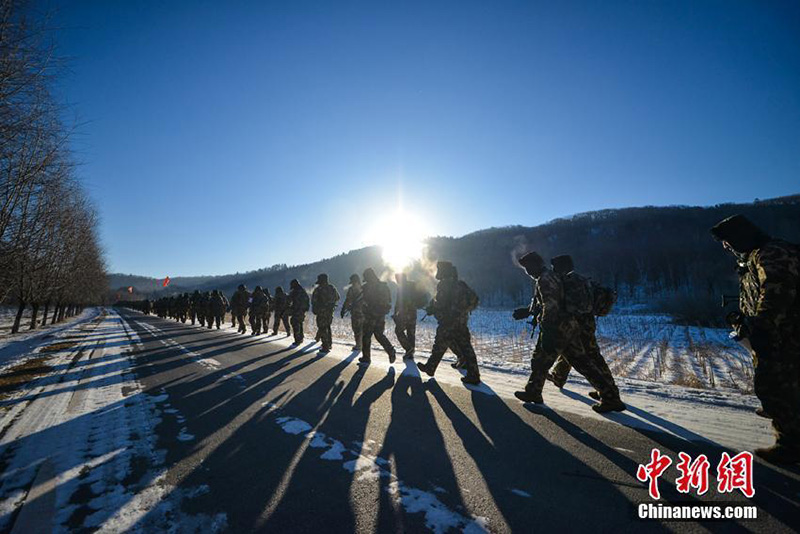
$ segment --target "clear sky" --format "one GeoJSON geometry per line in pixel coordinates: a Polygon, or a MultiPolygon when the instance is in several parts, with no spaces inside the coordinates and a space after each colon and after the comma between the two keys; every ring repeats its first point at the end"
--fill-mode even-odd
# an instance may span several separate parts
{"type": "Polygon", "coordinates": [[[57,90],[81,124],[74,142],[82,176],[101,212],[111,271],[157,276],[220,274],[284,263],[304,263],[370,244],[376,220],[394,210],[401,196],[405,209],[418,215],[432,235],[459,235],[491,226],[531,225],[578,212],[612,207],[745,201],[800,192],[800,2],[728,0],[710,1],[467,2],[211,1],[66,1],[56,3],[59,47],[71,65],[57,90]]]}

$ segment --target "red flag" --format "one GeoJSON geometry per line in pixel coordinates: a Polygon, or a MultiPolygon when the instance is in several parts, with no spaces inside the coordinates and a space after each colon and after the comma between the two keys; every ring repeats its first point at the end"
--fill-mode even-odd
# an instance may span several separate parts
{"type": "Polygon", "coordinates": [[[127,289],[127,292],[130,294],[134,293],[133,292],[133,286],[129,286],[127,289]]]}
{"type": "Polygon", "coordinates": [[[170,281],[170,279],[168,275],[163,281],[162,283],[162,287],[166,287],[169,285],[170,281]]]}

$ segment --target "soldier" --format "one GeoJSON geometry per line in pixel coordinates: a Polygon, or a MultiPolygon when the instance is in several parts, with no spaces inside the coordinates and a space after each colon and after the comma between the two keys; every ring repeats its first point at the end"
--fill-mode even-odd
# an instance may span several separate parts
{"type": "MultiPolygon", "coordinates": [[[[592,361],[602,374],[604,382],[611,398],[619,398],[619,392],[609,368],[600,351],[596,336],[596,323],[595,316],[592,311],[580,310],[580,313],[573,313],[577,321],[582,345],[585,351],[584,357],[592,361]]],[[[554,273],[562,279],[562,285],[565,289],[565,307],[569,308],[569,300],[568,296],[571,292],[566,289],[571,285],[583,285],[588,298],[591,290],[588,286],[588,281],[574,272],[574,265],[572,259],[569,255],[562,255],[551,258],[551,265],[554,273]]],[[[560,388],[565,385],[572,366],[563,355],[559,356],[551,372],[546,378],[560,388]]],[[[597,391],[591,391],[588,395],[597,400],[601,400],[601,394],[597,391]]]]}
{"type": "Polygon", "coordinates": [[[212,291],[209,303],[209,307],[211,315],[209,319],[209,328],[212,328],[212,321],[216,323],[216,327],[219,331],[221,324],[224,318],[225,310],[225,302],[224,297],[219,290],[215,290],[212,291]]]}
{"type": "Polygon", "coordinates": [[[395,334],[400,344],[405,351],[404,359],[413,359],[415,350],[415,337],[417,322],[417,309],[424,307],[427,303],[427,297],[417,285],[415,281],[408,280],[405,273],[396,273],[395,278],[397,285],[397,297],[393,317],[395,324],[395,334]]]}
{"type": "Polygon", "coordinates": [[[250,322],[252,330],[251,335],[259,335],[262,331],[262,327],[265,334],[268,330],[269,297],[258,284],[253,291],[250,307],[250,322]]]}
{"type": "Polygon", "coordinates": [[[800,462],[800,339],[800,246],[770,237],[742,215],[735,215],[722,221],[712,228],[712,235],[735,256],[739,265],[739,311],[729,315],[728,320],[735,330],[737,339],[749,341],[754,367],[754,390],[761,403],[766,416],[771,418],[777,442],[771,447],[756,449],[755,454],[774,464],[791,464],[800,462]]]}
{"type": "Polygon", "coordinates": [[[205,327],[208,314],[208,295],[204,292],[200,292],[196,304],[196,310],[198,321],[201,327],[205,327]]]}
{"type": "Polygon", "coordinates": [[[350,278],[350,285],[347,290],[345,300],[341,309],[340,316],[343,318],[349,312],[351,316],[351,325],[355,340],[355,345],[351,348],[355,351],[361,351],[362,345],[364,318],[364,311],[362,287],[360,279],[357,274],[352,274],[350,278]]]}
{"type": "Polygon", "coordinates": [[[531,362],[532,371],[524,391],[515,391],[515,396],[525,402],[544,403],[541,393],[547,373],[559,355],[563,355],[572,366],[587,379],[590,383],[601,394],[601,402],[593,405],[592,409],[600,413],[612,411],[623,411],[625,406],[619,398],[616,387],[609,384],[598,362],[588,357],[582,343],[578,322],[574,315],[566,312],[563,306],[563,285],[558,275],[546,267],[543,259],[536,252],[530,252],[519,259],[520,264],[530,276],[536,280],[536,291],[530,310],[538,303],[541,307],[538,318],[540,332],[531,362]]]}
{"type": "MultiPolygon", "coordinates": [[[[224,322],[225,314],[226,312],[230,311],[230,302],[222,291],[219,291],[219,293],[223,302],[224,306],[221,321],[224,322]]],[[[236,327],[235,322],[232,318],[232,327],[236,327]]],[[[232,317],[233,319],[233,313],[232,315],[231,313],[232,317]]]]}
{"type": "Polygon", "coordinates": [[[274,315],[274,319],[272,335],[277,335],[280,324],[282,323],[287,334],[287,337],[291,333],[289,321],[288,317],[287,298],[286,294],[281,286],[277,286],[275,289],[275,295],[273,301],[274,315]]]}
{"type": "Polygon", "coordinates": [[[328,274],[318,274],[317,285],[311,296],[312,312],[316,317],[318,335],[322,344],[320,353],[327,353],[331,351],[332,347],[332,337],[331,326],[334,312],[340,296],[336,288],[328,280],[328,274]]]}
{"type": "Polygon", "coordinates": [[[145,299],[144,302],[143,307],[143,311],[145,315],[149,315],[152,313],[152,309],[151,302],[149,299],[145,299]]]}
{"type": "Polygon", "coordinates": [[[250,294],[247,290],[244,284],[240,284],[231,299],[231,311],[239,326],[238,332],[244,334],[246,333],[246,328],[245,319],[250,301],[250,294]]]}
{"type": "Polygon", "coordinates": [[[477,358],[471,343],[471,338],[467,323],[468,313],[477,307],[478,297],[465,282],[458,280],[456,268],[448,261],[438,261],[436,277],[438,281],[435,296],[426,309],[427,314],[436,316],[438,324],[430,357],[426,363],[417,363],[417,367],[428,375],[433,376],[445,352],[449,349],[458,351],[467,369],[467,375],[461,378],[463,383],[476,385],[480,383],[480,375],[477,363],[477,358]]]}
{"type": "Polygon", "coordinates": [[[205,304],[206,320],[206,324],[208,329],[212,329],[215,317],[214,313],[212,309],[212,301],[213,295],[212,291],[205,291],[205,304]]]}
{"type": "Polygon", "coordinates": [[[368,364],[371,360],[371,342],[373,335],[388,354],[390,363],[394,363],[396,356],[396,351],[384,333],[385,325],[385,315],[391,311],[391,293],[387,284],[379,280],[372,268],[367,268],[363,274],[364,284],[362,288],[362,298],[364,306],[364,327],[362,339],[362,356],[358,362],[368,364]]]}
{"type": "Polygon", "coordinates": [[[190,316],[191,324],[195,325],[197,317],[198,303],[200,296],[200,292],[197,290],[195,290],[192,295],[190,299],[190,316]]]}
{"type": "Polygon", "coordinates": [[[304,339],[304,334],[303,329],[304,325],[305,315],[309,309],[309,298],[307,293],[296,278],[290,282],[290,291],[287,297],[287,312],[289,316],[294,338],[294,345],[298,345],[302,343],[304,339]]]}

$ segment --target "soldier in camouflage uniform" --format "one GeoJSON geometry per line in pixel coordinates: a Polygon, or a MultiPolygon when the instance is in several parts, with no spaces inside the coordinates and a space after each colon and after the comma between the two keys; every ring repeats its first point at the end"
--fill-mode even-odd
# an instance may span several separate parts
{"type": "Polygon", "coordinates": [[[290,291],[287,298],[287,309],[294,338],[294,344],[298,345],[302,343],[304,339],[304,326],[305,316],[309,309],[309,298],[307,293],[296,278],[290,282],[290,291]]]}
{"type": "Polygon", "coordinates": [[[426,363],[417,363],[418,368],[430,376],[434,376],[436,370],[445,352],[449,349],[458,351],[468,374],[461,379],[466,384],[480,384],[480,376],[476,355],[473,347],[467,321],[469,313],[477,304],[477,295],[462,281],[458,281],[457,272],[451,262],[438,261],[436,279],[439,280],[434,298],[426,309],[427,313],[435,316],[438,324],[430,357],[426,363]]]}
{"type": "Polygon", "coordinates": [[[200,297],[200,292],[197,290],[195,290],[190,298],[189,317],[190,315],[191,324],[195,326],[197,318],[197,313],[198,301],[200,297]]]}
{"type": "MultiPolygon", "coordinates": [[[[619,398],[619,394],[612,380],[610,384],[601,368],[600,362],[590,358],[583,344],[577,319],[571,314],[566,313],[563,308],[563,284],[557,275],[546,267],[543,259],[536,252],[530,252],[519,259],[519,263],[536,282],[536,293],[531,304],[532,309],[537,303],[542,306],[538,318],[540,332],[531,362],[532,371],[524,391],[515,391],[515,396],[525,402],[543,403],[542,392],[547,373],[559,355],[563,355],[572,366],[587,379],[590,383],[601,395],[601,402],[592,406],[594,410],[600,413],[625,410],[625,406],[619,398]]],[[[603,360],[602,364],[608,369],[603,360]]]]}
{"type": "Polygon", "coordinates": [[[739,340],[747,340],[752,350],[754,369],[754,390],[762,404],[766,416],[771,418],[777,441],[773,446],[754,450],[757,455],[770,462],[778,464],[792,464],[800,461],[800,247],[767,235],[742,215],[735,215],[722,221],[712,228],[712,235],[737,258],[739,266],[739,310],[728,317],[739,340]]]}
{"type": "Polygon", "coordinates": [[[288,336],[291,332],[288,316],[287,301],[287,296],[282,287],[278,285],[275,289],[275,294],[272,305],[274,313],[274,319],[272,335],[277,335],[280,324],[282,323],[288,336]]]}
{"type": "Polygon", "coordinates": [[[269,326],[269,315],[270,301],[269,296],[265,293],[260,285],[256,285],[252,294],[250,305],[250,322],[252,330],[251,336],[260,335],[262,331],[267,334],[269,326]]]}
{"type": "Polygon", "coordinates": [[[214,314],[212,308],[212,299],[213,295],[212,291],[205,291],[205,304],[206,322],[206,326],[209,330],[213,328],[214,318],[214,314]]]}
{"type": "Polygon", "coordinates": [[[397,295],[393,317],[395,324],[395,334],[400,344],[405,351],[404,359],[413,359],[415,350],[417,317],[417,309],[425,306],[427,298],[418,287],[415,281],[408,280],[405,273],[397,273],[395,277],[397,285],[397,295]]]}
{"type": "Polygon", "coordinates": [[[226,309],[224,297],[221,292],[216,289],[212,291],[209,301],[209,308],[210,314],[208,327],[211,328],[214,321],[218,330],[221,328],[221,324],[224,318],[225,310],[226,309]]]}
{"type": "Polygon", "coordinates": [[[335,309],[340,297],[337,289],[328,280],[328,275],[323,273],[317,276],[317,286],[312,293],[311,301],[312,311],[316,318],[318,335],[322,344],[320,353],[326,353],[331,351],[332,347],[332,335],[331,326],[335,309]]]}
{"type": "Polygon", "coordinates": [[[239,326],[238,332],[244,334],[246,333],[245,315],[246,316],[250,301],[250,294],[247,290],[244,284],[240,284],[231,299],[231,311],[239,326]]]}
{"type": "Polygon", "coordinates": [[[196,310],[198,321],[201,327],[205,327],[208,314],[208,295],[204,292],[200,292],[196,304],[196,310]]]}
{"type": "MultiPolygon", "coordinates": [[[[619,400],[619,392],[609,368],[601,353],[596,335],[596,320],[593,313],[581,313],[575,315],[577,322],[582,345],[585,351],[584,357],[590,360],[601,373],[608,397],[619,400]]],[[[559,355],[551,373],[548,374],[547,379],[554,383],[557,387],[562,388],[566,382],[572,366],[563,355],[559,355]]],[[[562,255],[551,258],[551,265],[554,273],[563,279],[575,271],[572,259],[569,255],[562,255]]],[[[599,401],[602,397],[599,391],[593,391],[588,395],[599,401]]]]}
{"type": "Polygon", "coordinates": [[[359,359],[360,363],[369,364],[371,360],[371,342],[373,335],[389,356],[389,362],[394,363],[396,356],[396,351],[384,333],[385,327],[385,315],[391,311],[391,291],[385,282],[380,281],[372,268],[367,268],[363,274],[364,284],[362,288],[362,298],[364,306],[364,327],[362,339],[362,355],[359,359]]]}
{"type": "Polygon", "coordinates": [[[352,274],[350,278],[350,285],[347,290],[345,300],[341,309],[340,316],[343,318],[349,312],[351,316],[351,325],[355,339],[355,343],[352,349],[359,352],[362,348],[364,319],[364,311],[362,287],[360,277],[356,274],[352,274]]]}

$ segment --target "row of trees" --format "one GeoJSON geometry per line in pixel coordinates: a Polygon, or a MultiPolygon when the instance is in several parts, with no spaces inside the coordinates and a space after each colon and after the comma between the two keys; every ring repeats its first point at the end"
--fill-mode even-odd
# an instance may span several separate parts
{"type": "Polygon", "coordinates": [[[98,216],[77,178],[69,144],[70,132],[61,121],[62,110],[50,92],[59,67],[49,33],[40,18],[30,13],[27,6],[17,0],[0,0],[0,303],[17,305],[17,312],[12,332],[19,331],[24,311],[30,306],[32,312],[29,328],[33,329],[47,321],[55,322],[75,313],[84,305],[100,302],[107,285],[105,265],[97,231],[98,216]]]}

